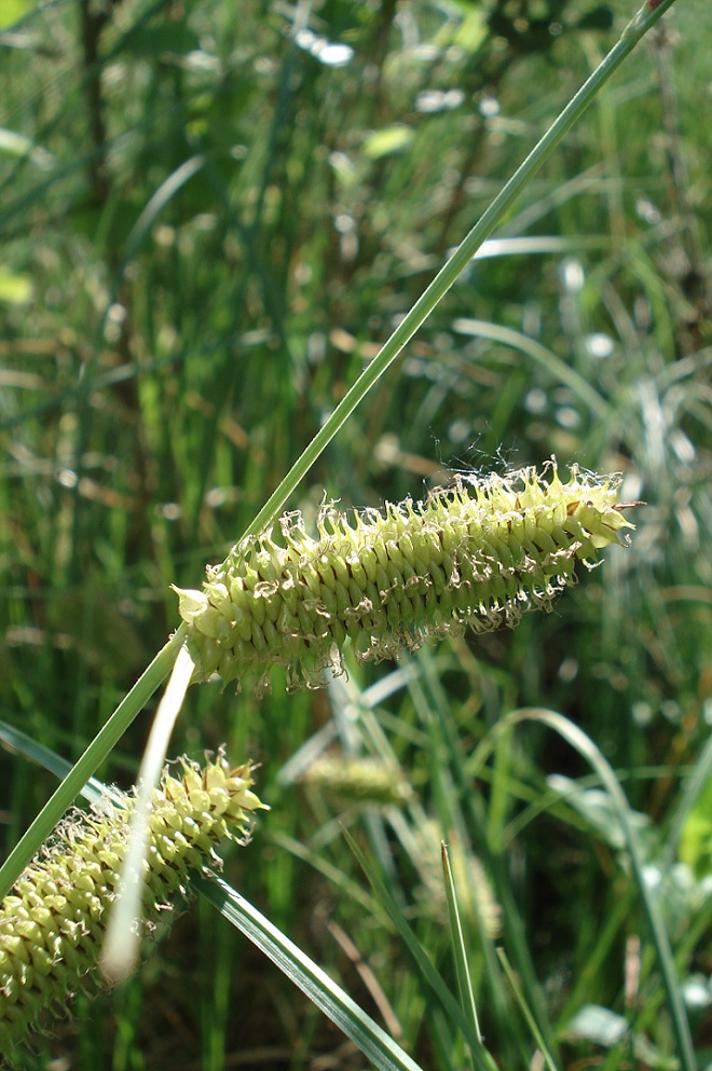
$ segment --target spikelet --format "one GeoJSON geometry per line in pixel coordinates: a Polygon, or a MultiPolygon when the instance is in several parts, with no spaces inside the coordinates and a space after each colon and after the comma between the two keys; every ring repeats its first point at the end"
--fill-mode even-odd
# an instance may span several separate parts
{"type": "Polygon", "coordinates": [[[576,563],[594,565],[603,546],[628,542],[621,529],[632,528],[617,503],[619,479],[590,476],[572,467],[569,480],[562,484],[553,461],[542,476],[531,467],[482,481],[458,479],[451,488],[436,490],[424,501],[387,504],[384,511],[368,510],[348,516],[329,505],[321,508],[315,539],[306,532],[300,513],[287,514],[281,519],[282,543],[276,543],[268,532],[235,546],[221,565],[209,567],[202,591],[177,589],[180,614],[187,627],[189,649],[196,665],[194,680],[203,681],[216,674],[225,682],[255,680],[258,688],[266,686],[272,666],[284,666],[289,688],[321,686],[324,668],[342,672],[341,648],[348,637],[359,661],[376,661],[394,656],[403,648],[415,649],[428,637],[439,637],[468,628],[478,632],[516,625],[525,609],[550,609],[553,598],[576,579],[576,563]]]}
{"type": "MultiPolygon", "coordinates": [[[[110,907],[115,899],[135,796],[126,795],[121,806],[105,798],[89,812],[75,811],[58,827],[51,842],[27,868],[0,905],[0,1054],[10,1060],[17,1046],[27,1041],[32,1030],[48,1028],[52,1019],[67,1018],[69,1001],[78,991],[93,993],[101,983],[97,967],[110,907]]],[[[213,846],[225,838],[247,843],[251,812],[263,806],[251,790],[252,778],[249,764],[232,770],[222,756],[202,769],[185,758],[178,778],[165,770],[159,787],[154,791],[146,871],[145,906],[147,934],[160,913],[165,912],[177,892],[185,894],[188,874],[221,864],[213,846]]]]}
{"type": "MultiPolygon", "coordinates": [[[[451,831],[447,840],[453,880],[460,914],[464,922],[475,931],[482,930],[489,939],[495,940],[501,932],[501,909],[483,865],[455,833],[451,831]]],[[[437,822],[430,818],[414,830],[411,858],[422,880],[422,885],[416,889],[416,900],[420,901],[423,916],[446,924],[448,917],[448,905],[442,870],[440,847],[442,839],[442,832],[437,822]]]]}
{"type": "Polygon", "coordinates": [[[302,784],[341,803],[388,805],[401,805],[412,797],[412,790],[398,767],[379,759],[334,754],[317,757],[308,767],[301,778],[302,784]]]}

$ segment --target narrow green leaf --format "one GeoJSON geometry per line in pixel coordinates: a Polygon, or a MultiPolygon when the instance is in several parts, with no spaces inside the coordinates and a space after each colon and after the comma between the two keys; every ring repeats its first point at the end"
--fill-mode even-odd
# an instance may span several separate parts
{"type": "Polygon", "coordinates": [[[447,844],[441,842],[441,858],[448,908],[452,944],[461,1003],[464,1013],[470,1021],[471,1027],[478,1041],[482,1041],[474,994],[472,987],[461,921],[457,901],[457,894],[455,889],[447,844]]]}
{"type": "Polygon", "coordinates": [[[327,974],[251,904],[221,879],[193,878],[192,883],[198,890],[225,918],[251,941],[333,1022],[350,1038],[379,1071],[422,1071],[419,1067],[374,1020],[369,1017],[327,974]]]}
{"type": "Polygon", "coordinates": [[[455,320],[452,325],[454,331],[468,336],[488,339],[519,351],[546,370],[550,375],[571,389],[599,420],[607,420],[610,416],[610,406],[598,391],[579,373],[563,361],[554,353],[535,339],[508,327],[479,320],[461,317],[455,320]]]}
{"type": "Polygon", "coordinates": [[[474,1052],[478,1043],[478,1038],[460,1007],[448,989],[442,977],[433,965],[404,916],[399,906],[352,836],[345,830],[344,835],[351,850],[371,885],[378,900],[389,916],[410,954],[423,979],[437,1000],[446,1016],[453,1024],[459,1026],[467,1042],[474,1052]]]}
{"type": "Polygon", "coordinates": [[[543,709],[522,709],[512,713],[500,721],[480,744],[470,765],[470,774],[476,777],[476,771],[492,750],[497,735],[524,721],[533,721],[544,725],[560,735],[594,770],[608,793],[622,831],[631,866],[632,872],[647,919],[661,974],[681,1067],[685,1071],[698,1071],[689,1025],[668,935],[652,891],[644,876],[644,860],[628,802],[613,769],[593,741],[571,721],[558,713],[543,709]]]}
{"type": "Polygon", "coordinates": [[[519,984],[503,949],[498,947],[497,951],[499,959],[524,1018],[550,1071],[560,1071],[547,1046],[536,1021],[525,999],[519,984]]]}
{"type": "Polygon", "coordinates": [[[443,841],[441,845],[441,857],[448,908],[452,944],[462,1010],[476,1039],[476,1045],[471,1054],[475,1066],[482,1071],[492,1071],[496,1066],[483,1045],[472,984],[457,898],[447,846],[443,841]]]}
{"type": "MultiPolygon", "coordinates": [[[[16,752],[52,773],[60,780],[72,769],[72,764],[47,747],[41,744],[23,732],[4,721],[0,721],[0,742],[7,750],[16,752]]],[[[90,777],[79,793],[90,803],[96,803],[108,793],[112,794],[118,803],[121,794],[112,792],[111,787],[103,785],[96,777],[90,777]]]]}

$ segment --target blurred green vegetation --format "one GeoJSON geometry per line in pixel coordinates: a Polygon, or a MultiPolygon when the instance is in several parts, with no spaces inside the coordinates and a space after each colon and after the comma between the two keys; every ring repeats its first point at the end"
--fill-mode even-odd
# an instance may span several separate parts
{"type": "MultiPolygon", "coordinates": [[[[466,904],[465,924],[483,1034],[504,1069],[542,1066],[493,952],[498,932],[540,1025],[563,1067],[674,1068],[670,1024],[614,817],[590,773],[559,739],[530,724],[502,737],[487,768],[468,775],[470,755],[501,716],[523,704],[559,710],[579,723],[610,759],[636,812],[652,880],[657,880],[701,1060],[712,1065],[712,820],[703,748],[712,727],[711,436],[709,241],[709,62],[712,34],[704,0],[683,0],[633,55],[318,464],[293,505],[312,517],[324,493],[359,507],[423,492],[455,470],[486,471],[548,459],[624,474],[624,498],[645,500],[631,550],[615,552],[547,617],[530,616],[518,630],[432,648],[396,667],[357,668],[322,692],[239,697],[209,685],[191,691],[172,748],[195,754],[226,741],[233,757],[258,759],[261,794],[272,806],[250,848],[229,860],[229,878],[315,958],[427,1068],[460,1068],[464,1059],[371,894],[340,832],[343,823],[360,839],[439,967],[452,976],[438,840],[450,838],[466,904]],[[390,758],[407,790],[397,799],[354,800],[319,791],[308,765],[322,754],[390,758]],[[692,772],[707,786],[685,811],[684,777],[692,772]]],[[[178,621],[170,582],[197,587],[206,561],[219,560],[468,227],[604,53],[635,5],[627,0],[528,0],[283,3],[134,0],[0,4],[0,585],[0,717],[74,759],[178,621]]],[[[202,902],[127,986],[45,1042],[27,1067],[115,1068],[363,1068],[363,1058],[202,902]]],[[[8,848],[51,791],[51,777],[0,751],[0,815],[8,848]]],[[[130,783],[147,733],[148,716],[131,729],[102,776],[130,783]]]]}

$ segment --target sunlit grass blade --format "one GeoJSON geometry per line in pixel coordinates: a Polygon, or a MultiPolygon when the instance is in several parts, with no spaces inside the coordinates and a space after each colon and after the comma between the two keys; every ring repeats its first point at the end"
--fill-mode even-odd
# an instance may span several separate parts
{"type": "Polygon", "coordinates": [[[461,334],[478,338],[484,338],[519,351],[546,370],[551,376],[570,388],[574,394],[580,398],[600,420],[609,420],[611,415],[611,407],[600,393],[579,373],[539,341],[511,328],[497,324],[468,318],[459,318],[453,322],[453,330],[461,334]]]}
{"type": "Polygon", "coordinates": [[[223,880],[198,878],[192,881],[198,890],[225,918],[251,941],[333,1022],[350,1038],[379,1071],[420,1071],[419,1067],[374,1020],[369,1017],[328,975],[262,914],[223,880]]]}
{"type": "Polygon", "coordinates": [[[498,947],[497,951],[500,962],[519,1006],[549,1071],[560,1071],[559,1067],[553,1058],[544,1040],[535,1018],[532,1013],[525,999],[519,984],[509,962],[504,949],[498,947]]]}
{"type": "Polygon", "coordinates": [[[124,981],[136,966],[139,949],[139,931],[134,922],[141,915],[141,902],[145,879],[144,866],[149,838],[149,823],[152,807],[152,794],[160,779],[175,722],[181,709],[194,667],[187,649],[183,647],[179,652],[165,691],[156,713],[142,761],[137,782],[137,796],[130,826],[127,851],[121,867],[121,890],[112,908],[100,963],[104,976],[113,983],[124,981]]]}
{"type": "Polygon", "coordinates": [[[631,869],[646,916],[661,975],[681,1067],[685,1071],[696,1071],[697,1067],[691,1035],[680,984],[677,974],[669,938],[654,895],[645,877],[643,856],[638,843],[638,835],[632,822],[628,803],[613,769],[594,742],[571,721],[558,713],[542,709],[521,709],[510,714],[497,724],[477,748],[470,769],[472,775],[492,751],[497,735],[524,721],[533,721],[544,725],[560,735],[593,768],[610,798],[618,819],[630,860],[631,869]]]}
{"type": "Polygon", "coordinates": [[[120,269],[121,274],[135,256],[142,243],[159,216],[169,202],[181,189],[203,166],[205,161],[200,155],[185,161],[164,180],[148,201],[134,225],[126,241],[122,265],[120,269]]]}

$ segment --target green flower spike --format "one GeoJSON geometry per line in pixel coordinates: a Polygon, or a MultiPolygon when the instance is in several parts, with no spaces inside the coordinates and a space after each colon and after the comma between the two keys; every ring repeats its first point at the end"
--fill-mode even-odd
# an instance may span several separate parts
{"type": "Polygon", "coordinates": [[[383,805],[401,805],[412,797],[412,789],[400,770],[389,763],[374,757],[363,757],[334,754],[320,756],[309,765],[299,782],[308,788],[317,790],[320,796],[327,796],[340,803],[383,805]]]}
{"type": "MultiPolygon", "coordinates": [[[[116,896],[121,862],[125,852],[134,795],[126,795],[122,804],[106,798],[88,812],[75,811],[59,826],[49,844],[20,877],[12,891],[0,905],[0,1055],[9,1059],[16,1046],[27,1041],[31,1031],[48,1027],[52,1019],[67,1018],[69,1001],[78,991],[93,992],[102,983],[97,966],[111,904],[116,896]]],[[[145,912],[148,933],[176,893],[185,894],[189,872],[201,871],[221,865],[213,847],[225,838],[247,843],[251,812],[263,806],[251,789],[251,768],[248,764],[232,770],[221,755],[203,769],[183,758],[181,777],[172,776],[165,770],[159,787],[154,791],[146,869],[145,912]]]]}
{"type": "MultiPolygon", "coordinates": [[[[461,918],[476,932],[482,931],[492,941],[501,934],[502,911],[483,865],[464,842],[454,831],[450,831],[447,840],[452,874],[461,918]]],[[[433,819],[426,819],[413,828],[409,851],[422,883],[415,887],[415,898],[424,917],[437,920],[446,925],[450,917],[441,861],[442,827],[433,819]]]]}
{"type": "Polygon", "coordinates": [[[393,658],[402,647],[416,648],[429,636],[437,637],[470,628],[479,633],[516,624],[526,609],[550,609],[554,595],[575,582],[576,564],[595,565],[601,547],[628,542],[621,530],[634,527],[620,513],[625,506],[617,502],[619,479],[584,474],[572,466],[569,480],[562,484],[553,460],[541,476],[532,467],[482,480],[459,477],[452,487],[434,491],[424,502],[406,501],[348,515],[326,504],[317,520],[317,539],[306,533],[300,512],[281,518],[282,544],[273,541],[269,532],[236,545],[222,564],[208,568],[203,591],[177,589],[181,617],[187,626],[189,650],[196,666],[194,680],[203,681],[216,674],[226,682],[257,678],[258,689],[266,685],[273,665],[286,667],[288,687],[322,685],[324,668],[342,672],[341,648],[348,636],[359,661],[393,658]]]}

